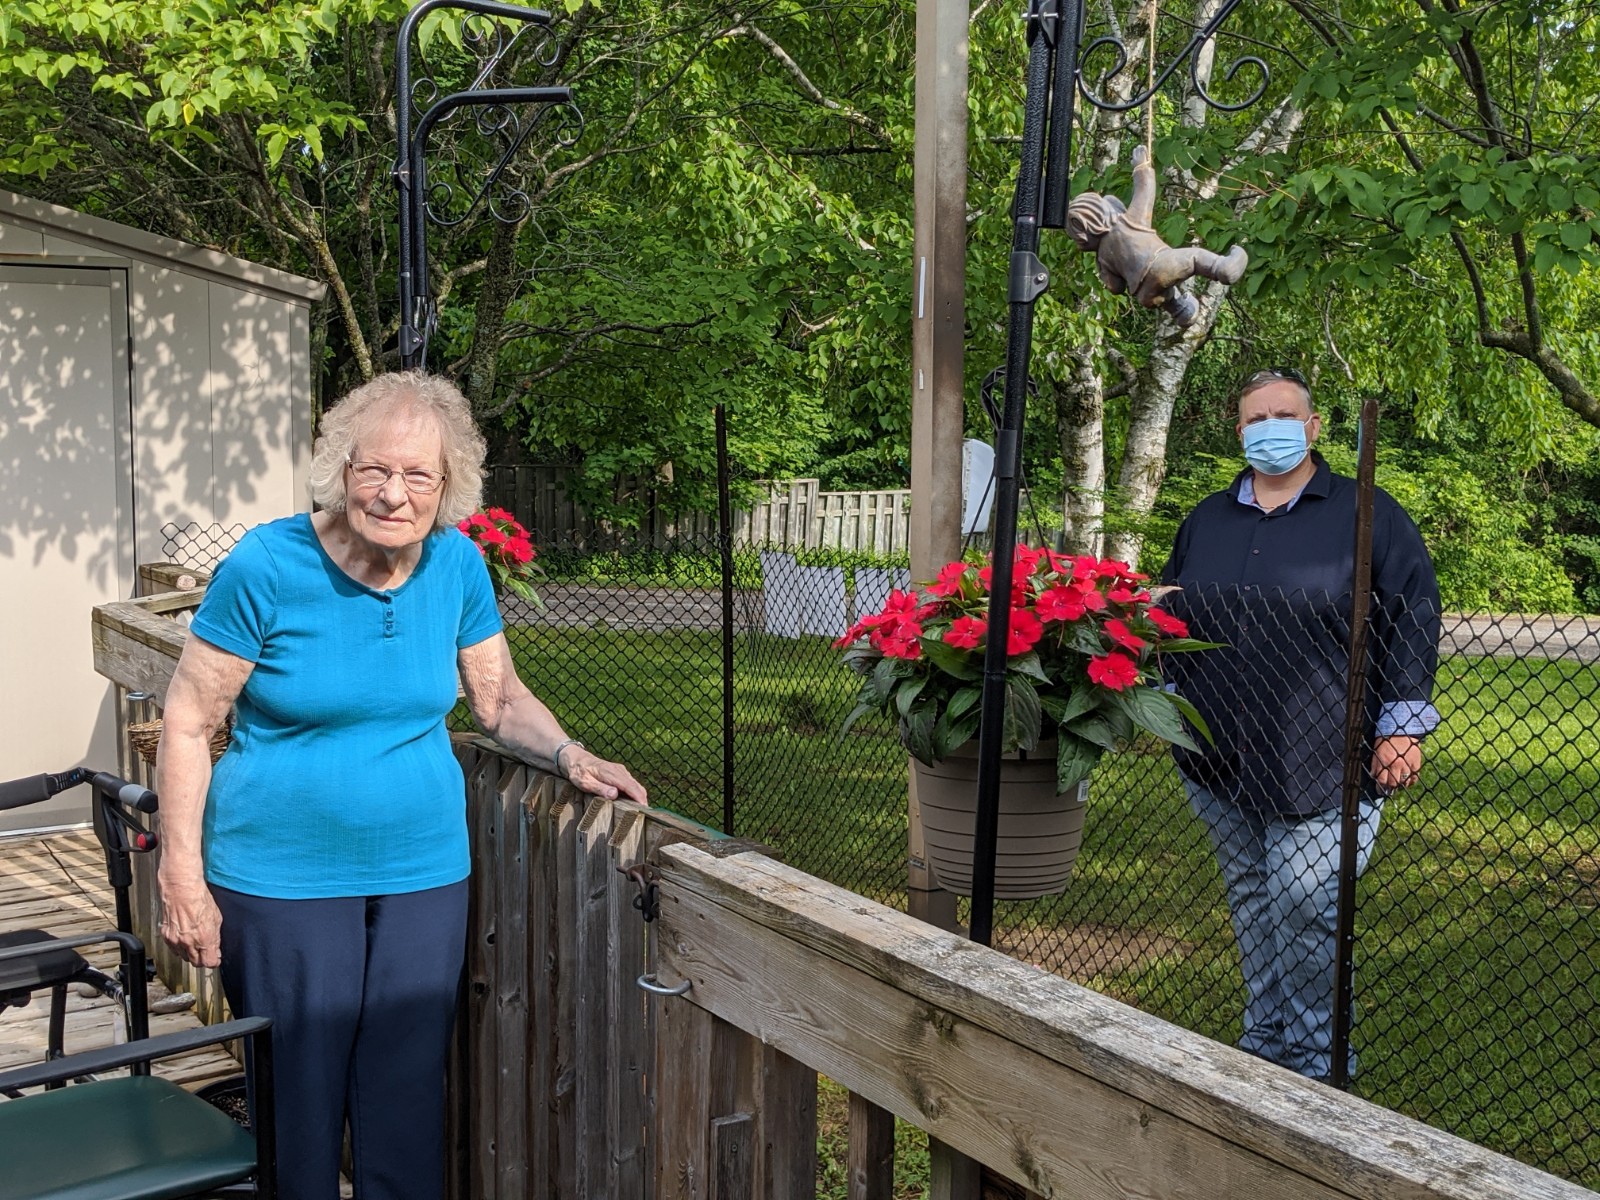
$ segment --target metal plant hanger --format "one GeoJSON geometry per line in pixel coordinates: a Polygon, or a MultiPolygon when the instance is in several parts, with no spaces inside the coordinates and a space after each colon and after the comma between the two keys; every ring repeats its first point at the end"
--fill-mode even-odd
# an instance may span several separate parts
{"type": "Polygon", "coordinates": [[[503,224],[514,224],[528,216],[533,204],[514,166],[536,133],[562,146],[574,145],[583,132],[583,119],[567,86],[494,86],[496,78],[527,57],[523,43],[537,36],[530,57],[547,69],[557,63],[549,12],[494,0],[424,0],[407,14],[396,37],[396,115],[398,155],[393,174],[399,205],[399,347],[405,368],[424,367],[428,341],[438,319],[429,281],[427,243],[429,225],[454,228],[484,214],[503,224]],[[433,76],[412,79],[411,54],[417,28],[428,14],[440,8],[459,12],[460,50],[473,63],[472,78],[465,88],[443,94],[433,76]]]}
{"type": "MultiPolygon", "coordinates": [[[[1013,209],[1014,231],[1008,278],[1009,325],[1004,375],[1004,405],[996,432],[995,465],[996,509],[979,741],[977,808],[970,937],[986,945],[992,940],[995,866],[999,813],[999,778],[1002,754],[1009,612],[1016,542],[1023,431],[1033,334],[1034,303],[1049,287],[1049,274],[1037,255],[1041,228],[1064,229],[1068,222],[1073,120],[1077,97],[1104,111],[1126,111],[1146,104],[1185,61],[1196,95],[1213,108],[1231,112],[1254,104],[1266,91],[1270,74],[1266,62],[1251,54],[1232,61],[1223,74],[1230,81],[1248,66],[1261,73],[1256,88],[1243,100],[1229,105],[1211,96],[1199,79],[1198,54],[1243,0],[1225,0],[1214,16],[1194,32],[1180,53],[1158,71],[1152,56],[1144,90],[1125,101],[1112,101],[1092,90],[1082,77],[1082,63],[1101,51],[1115,51],[1115,60],[1104,78],[1113,77],[1128,65],[1127,49],[1119,36],[1099,36],[1080,51],[1084,26],[1084,0],[1029,0],[1026,16],[1028,58],[1020,166],[1013,209]]],[[[1149,45],[1154,46],[1155,13],[1152,7],[1149,45]]]]}

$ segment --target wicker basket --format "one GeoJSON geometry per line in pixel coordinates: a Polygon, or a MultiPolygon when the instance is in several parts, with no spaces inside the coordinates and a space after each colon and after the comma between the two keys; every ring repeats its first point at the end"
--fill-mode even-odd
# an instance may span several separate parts
{"type": "MultiPolygon", "coordinates": [[[[149,722],[129,723],[128,728],[129,741],[133,748],[152,769],[155,764],[157,750],[164,722],[159,718],[149,722]]],[[[225,721],[213,734],[210,741],[210,755],[213,765],[219,760],[228,747],[231,737],[231,721],[225,721]]]]}

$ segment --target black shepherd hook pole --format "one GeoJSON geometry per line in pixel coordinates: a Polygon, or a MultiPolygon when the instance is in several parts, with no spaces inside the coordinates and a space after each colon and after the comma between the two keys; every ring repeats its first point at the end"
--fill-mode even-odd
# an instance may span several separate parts
{"type": "Polygon", "coordinates": [[[1080,62],[1102,47],[1114,48],[1118,58],[1105,77],[1115,76],[1127,63],[1126,49],[1116,37],[1098,37],[1079,54],[1084,25],[1084,0],[1030,0],[1026,16],[1028,57],[1020,167],[1013,208],[1014,234],[1008,278],[1009,318],[1003,413],[995,438],[995,524],[981,710],[970,937],[987,946],[992,938],[999,781],[1005,725],[1007,647],[1018,512],[1018,497],[1035,301],[1049,288],[1049,276],[1038,256],[1041,228],[1064,228],[1070,196],[1072,129],[1077,94],[1097,108],[1120,111],[1140,106],[1188,59],[1195,93],[1214,108],[1233,110],[1255,103],[1267,87],[1268,65],[1253,55],[1234,60],[1223,76],[1231,80],[1247,64],[1260,72],[1258,87],[1243,101],[1225,105],[1209,95],[1198,76],[1198,49],[1213,38],[1241,0],[1226,0],[1207,24],[1194,32],[1182,52],[1155,77],[1152,88],[1116,104],[1082,86],[1080,62]]]}
{"type": "Polygon", "coordinates": [[[1355,900],[1359,846],[1360,805],[1368,776],[1363,759],[1364,755],[1373,555],[1373,517],[1379,401],[1370,397],[1364,400],[1360,411],[1353,583],[1344,755],[1336,945],[1335,996],[1331,1076],[1333,1087],[1348,1087],[1348,1056],[1353,1014],[1354,932],[1355,900]]]}
{"type": "Polygon", "coordinates": [[[1048,288],[1049,276],[1038,257],[1041,223],[1063,226],[1070,183],[1072,126],[1079,41],[1082,25],[1082,0],[1031,0],[1027,19],[1028,59],[1020,167],[1013,210],[1014,234],[1008,281],[1009,320],[1003,408],[995,439],[996,511],[981,711],[970,937],[986,946],[991,942],[998,821],[999,771],[1004,737],[1009,610],[1018,519],[1018,491],[1035,300],[1048,288]]]}
{"type": "MultiPolygon", "coordinates": [[[[405,368],[424,367],[427,342],[436,318],[428,277],[427,225],[463,223],[481,203],[496,220],[511,224],[525,215],[531,205],[525,194],[511,187],[508,207],[493,196],[507,168],[539,122],[521,120],[518,109],[527,105],[571,105],[572,92],[566,87],[483,87],[530,27],[548,31],[552,20],[549,12],[494,0],[423,0],[404,17],[397,35],[395,100],[397,159],[393,174],[398,195],[400,332],[399,348],[405,368]],[[455,198],[452,184],[429,184],[426,147],[430,133],[460,110],[476,110],[478,134],[498,145],[497,155],[459,215],[451,218],[431,210],[430,201],[436,191],[441,202],[455,198]],[[462,12],[463,42],[481,43],[477,74],[468,88],[441,97],[432,78],[412,82],[410,49],[421,20],[438,8],[462,12]],[[468,27],[475,16],[492,19],[488,29],[468,27]],[[428,105],[412,129],[412,105],[428,105]],[[494,19],[518,23],[513,34],[494,19]]],[[[556,133],[563,145],[575,143],[583,122],[579,119],[556,133]]],[[[547,67],[554,61],[540,58],[547,67]]]]}

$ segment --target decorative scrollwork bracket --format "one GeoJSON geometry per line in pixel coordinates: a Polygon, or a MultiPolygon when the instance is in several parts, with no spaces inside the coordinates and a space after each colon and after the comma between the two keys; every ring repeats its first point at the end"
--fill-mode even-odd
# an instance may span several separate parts
{"type": "Polygon", "coordinates": [[[1180,53],[1155,75],[1150,85],[1142,92],[1123,102],[1113,101],[1092,91],[1085,80],[1083,66],[1101,47],[1113,47],[1116,53],[1116,62],[1103,78],[1110,79],[1120,73],[1128,63],[1126,46],[1120,37],[1109,35],[1096,38],[1083,49],[1078,62],[1078,87],[1083,98],[1096,108],[1117,113],[1143,106],[1186,61],[1189,65],[1190,80],[1195,92],[1209,107],[1222,111],[1238,111],[1255,104],[1265,92],[1270,82],[1270,67],[1263,59],[1255,55],[1243,55],[1233,60],[1223,73],[1225,80],[1231,81],[1247,66],[1259,71],[1259,81],[1253,91],[1242,100],[1232,103],[1224,102],[1211,95],[1199,77],[1200,51],[1203,46],[1214,39],[1223,25],[1242,0],[1226,0],[1205,25],[1196,30],[1180,53]]]}
{"type": "Polygon", "coordinates": [[[494,0],[423,0],[403,19],[396,39],[396,125],[398,154],[393,173],[399,207],[399,347],[405,367],[422,367],[437,314],[428,279],[427,227],[461,225],[481,210],[505,225],[524,219],[533,203],[509,170],[535,131],[554,119],[553,138],[558,145],[572,146],[582,134],[584,120],[567,87],[495,87],[495,74],[524,56],[515,53],[532,30],[543,37],[528,56],[547,69],[559,62],[549,12],[494,0]],[[434,78],[412,79],[411,55],[417,29],[430,13],[442,9],[461,11],[458,48],[476,64],[466,87],[443,95],[434,78]],[[459,153],[449,155],[440,178],[430,178],[428,156],[429,137],[449,127],[468,134],[489,147],[467,179],[459,153]]]}

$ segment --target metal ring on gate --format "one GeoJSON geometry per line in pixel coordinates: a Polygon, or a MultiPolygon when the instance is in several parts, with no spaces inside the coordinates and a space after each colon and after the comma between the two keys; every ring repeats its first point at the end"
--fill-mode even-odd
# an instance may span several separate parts
{"type": "Polygon", "coordinates": [[[661,984],[657,981],[655,973],[651,972],[638,977],[637,983],[640,988],[654,994],[664,996],[683,996],[692,988],[692,981],[687,979],[672,988],[661,984]]]}

